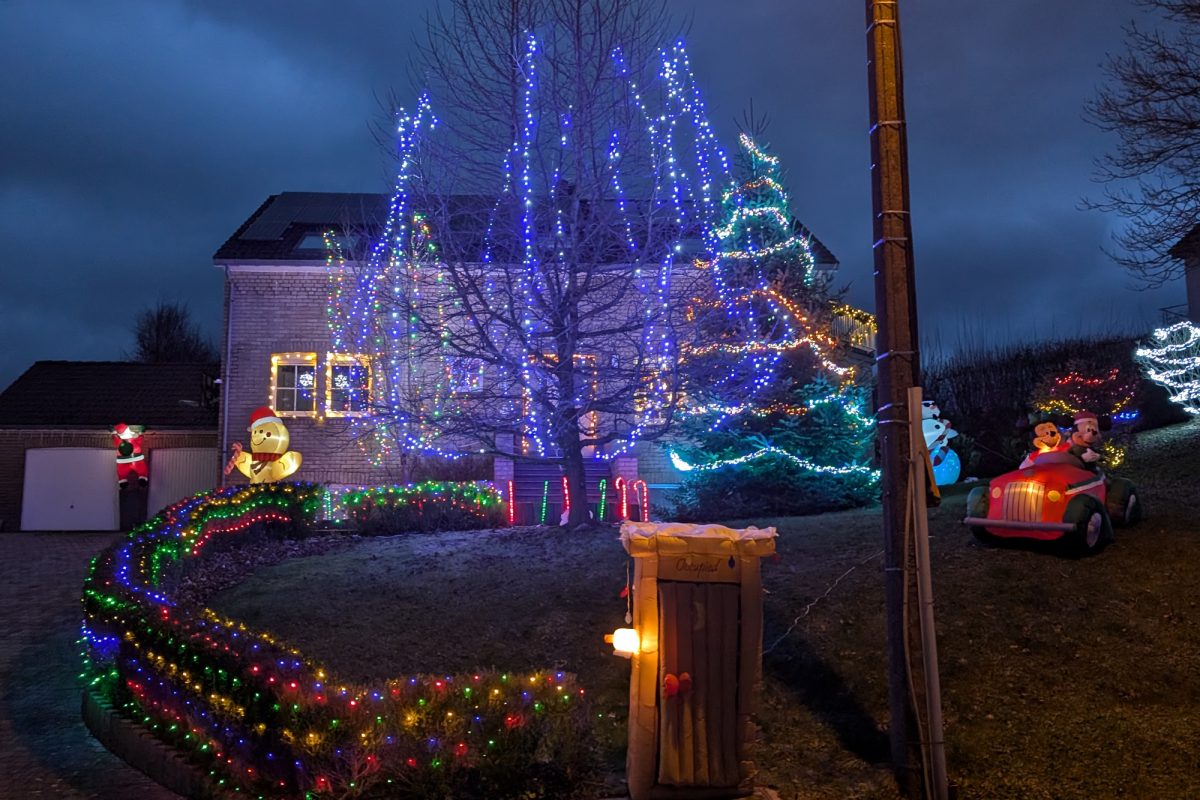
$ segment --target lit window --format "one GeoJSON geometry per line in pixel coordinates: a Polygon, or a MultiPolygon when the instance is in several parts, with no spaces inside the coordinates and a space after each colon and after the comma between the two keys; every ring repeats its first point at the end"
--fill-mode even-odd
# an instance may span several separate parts
{"type": "Polygon", "coordinates": [[[326,392],[326,412],[330,417],[357,415],[367,413],[371,387],[369,361],[364,355],[335,354],[329,353],[327,357],[326,392]]]}
{"type": "Polygon", "coordinates": [[[316,416],[316,353],[282,353],[272,355],[270,403],[280,417],[316,416]]]}
{"type": "Polygon", "coordinates": [[[457,393],[472,393],[481,391],[483,387],[483,378],[484,364],[481,359],[465,357],[450,357],[446,361],[447,380],[451,391],[457,393]]]}

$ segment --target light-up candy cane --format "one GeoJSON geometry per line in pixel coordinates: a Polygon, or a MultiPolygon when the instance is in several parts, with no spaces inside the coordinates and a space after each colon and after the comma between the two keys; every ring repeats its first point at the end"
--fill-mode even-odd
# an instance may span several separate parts
{"type": "Polygon", "coordinates": [[[598,519],[599,522],[603,522],[606,514],[606,503],[607,479],[602,478],[599,482],[599,496],[598,519]]]}
{"type": "Polygon", "coordinates": [[[562,478],[563,506],[563,513],[569,516],[571,506],[570,501],[568,477],[564,475],[562,478]]]}
{"type": "Polygon", "coordinates": [[[636,496],[639,500],[641,509],[641,522],[649,522],[648,484],[643,480],[639,479],[632,483],[632,488],[636,496]]]}
{"type": "Polygon", "coordinates": [[[628,519],[628,483],[623,476],[618,476],[614,482],[614,487],[619,493],[619,515],[620,519],[624,520],[628,519]]]}
{"type": "Polygon", "coordinates": [[[515,517],[516,511],[515,507],[514,486],[514,480],[509,480],[507,485],[508,493],[508,522],[510,526],[515,525],[515,517]]]}

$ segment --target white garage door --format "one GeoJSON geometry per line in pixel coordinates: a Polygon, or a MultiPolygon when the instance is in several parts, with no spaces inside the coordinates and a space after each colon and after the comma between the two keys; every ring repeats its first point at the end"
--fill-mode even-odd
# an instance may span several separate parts
{"type": "Polygon", "coordinates": [[[213,448],[154,448],[149,453],[149,496],[147,513],[151,518],[163,508],[197,493],[210,490],[215,487],[220,466],[217,451],[213,448]]]}
{"type": "Polygon", "coordinates": [[[119,523],[118,495],[115,450],[95,448],[45,448],[26,450],[21,529],[28,531],[91,530],[117,530],[119,523]]]}

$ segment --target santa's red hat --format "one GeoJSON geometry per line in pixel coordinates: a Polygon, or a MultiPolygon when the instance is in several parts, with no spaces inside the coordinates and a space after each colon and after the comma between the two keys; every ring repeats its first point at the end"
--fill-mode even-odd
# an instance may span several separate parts
{"type": "Polygon", "coordinates": [[[256,428],[264,424],[273,423],[282,423],[282,421],[276,414],[271,407],[263,406],[256,409],[251,415],[248,431],[252,431],[256,428]]]}
{"type": "Polygon", "coordinates": [[[1098,422],[1098,418],[1095,413],[1088,411],[1081,411],[1076,413],[1073,420],[1074,424],[1076,425],[1085,420],[1090,420],[1098,422]]]}

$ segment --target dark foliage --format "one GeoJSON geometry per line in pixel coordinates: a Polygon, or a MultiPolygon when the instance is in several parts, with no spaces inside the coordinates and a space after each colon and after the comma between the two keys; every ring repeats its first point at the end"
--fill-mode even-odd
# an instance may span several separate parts
{"type": "Polygon", "coordinates": [[[806,515],[867,505],[878,497],[878,480],[862,475],[839,476],[815,473],[803,469],[786,459],[768,456],[755,462],[708,472],[683,482],[676,500],[676,518],[685,521],[709,521],[722,519],[785,515],[806,515]]]}

